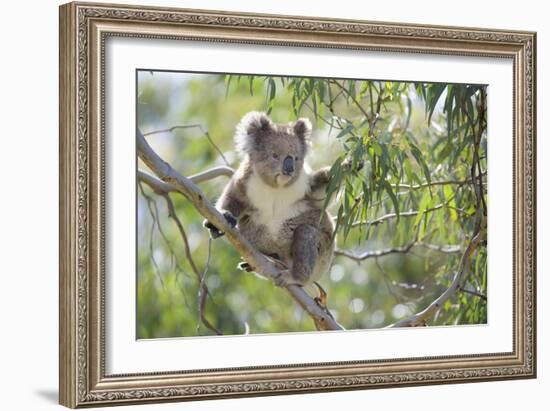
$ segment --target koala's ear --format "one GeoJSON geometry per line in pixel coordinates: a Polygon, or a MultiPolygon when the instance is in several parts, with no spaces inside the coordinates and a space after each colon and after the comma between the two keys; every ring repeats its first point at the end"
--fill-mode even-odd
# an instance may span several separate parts
{"type": "Polygon", "coordinates": [[[267,114],[253,111],[246,114],[241,120],[237,127],[235,138],[237,150],[241,152],[248,152],[258,143],[261,138],[274,131],[275,127],[272,121],[267,114]]]}
{"type": "Polygon", "coordinates": [[[294,132],[297,137],[304,141],[308,140],[310,138],[312,130],[312,126],[310,120],[306,118],[299,118],[293,125],[294,132]]]}

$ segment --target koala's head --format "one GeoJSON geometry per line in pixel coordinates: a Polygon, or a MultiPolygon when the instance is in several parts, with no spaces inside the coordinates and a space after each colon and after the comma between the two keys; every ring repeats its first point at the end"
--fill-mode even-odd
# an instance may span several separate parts
{"type": "Polygon", "coordinates": [[[295,182],[303,171],[305,157],[307,153],[311,131],[311,124],[308,119],[302,118],[292,123],[275,125],[266,113],[251,112],[245,115],[237,127],[237,132],[235,137],[237,150],[248,156],[254,170],[262,179],[267,184],[274,187],[288,186],[295,182]]]}

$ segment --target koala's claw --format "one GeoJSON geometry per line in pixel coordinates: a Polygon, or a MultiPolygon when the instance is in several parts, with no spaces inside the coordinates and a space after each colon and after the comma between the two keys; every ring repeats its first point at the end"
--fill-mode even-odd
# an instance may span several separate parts
{"type": "Polygon", "coordinates": [[[224,235],[224,232],[220,231],[217,227],[207,220],[203,220],[203,226],[209,230],[210,235],[212,239],[215,239],[220,237],[224,235]]]}
{"type": "Polygon", "coordinates": [[[232,228],[236,227],[237,223],[237,219],[228,211],[226,211],[222,214],[228,223],[232,228]]]}
{"type": "MultiPolygon", "coordinates": [[[[203,222],[203,226],[209,230],[210,234],[213,239],[219,238],[225,234],[224,232],[219,230],[216,226],[209,221],[208,220],[204,220],[203,222]]],[[[237,225],[237,219],[228,211],[224,211],[222,214],[229,225],[233,228],[237,225]]]]}
{"type": "Polygon", "coordinates": [[[240,262],[237,267],[241,270],[244,271],[249,272],[253,272],[254,270],[251,265],[247,262],[243,261],[244,262],[240,262]]]}
{"type": "Polygon", "coordinates": [[[322,309],[326,310],[327,308],[327,293],[321,285],[317,282],[313,282],[314,285],[318,288],[319,292],[319,296],[314,298],[314,300],[322,309]]]}

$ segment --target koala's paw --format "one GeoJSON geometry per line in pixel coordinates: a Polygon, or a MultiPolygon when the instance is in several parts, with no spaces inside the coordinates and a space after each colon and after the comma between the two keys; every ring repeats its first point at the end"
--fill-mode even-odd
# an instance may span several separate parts
{"type": "Polygon", "coordinates": [[[237,219],[228,211],[224,211],[222,214],[230,226],[233,228],[237,225],[237,219]]]}
{"type": "Polygon", "coordinates": [[[357,172],[363,169],[366,162],[362,159],[358,161],[354,169],[352,170],[353,160],[349,157],[347,157],[342,163],[343,168],[347,170],[349,170],[357,172]]]}
{"type": "Polygon", "coordinates": [[[241,270],[244,271],[249,272],[253,272],[254,270],[250,264],[247,262],[243,261],[239,263],[237,267],[241,270]]]}
{"type": "Polygon", "coordinates": [[[297,281],[291,274],[290,271],[284,271],[274,278],[274,284],[279,287],[286,287],[290,285],[296,285],[301,286],[302,284],[297,281]]]}
{"type": "Polygon", "coordinates": [[[209,230],[210,236],[213,240],[214,239],[218,238],[224,235],[224,232],[221,231],[209,221],[208,220],[204,220],[203,222],[203,226],[209,230]]]}
{"type": "MultiPolygon", "coordinates": [[[[203,220],[203,226],[209,230],[211,238],[214,239],[218,238],[224,235],[225,233],[224,232],[219,230],[214,224],[207,220],[203,220]]],[[[231,227],[235,227],[237,223],[237,219],[228,211],[223,211],[222,214],[228,223],[231,227]]]]}

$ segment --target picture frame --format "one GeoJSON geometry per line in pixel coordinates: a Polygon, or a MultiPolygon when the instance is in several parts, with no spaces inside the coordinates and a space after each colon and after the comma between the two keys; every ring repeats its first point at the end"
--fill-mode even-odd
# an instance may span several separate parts
{"type": "MultiPolygon", "coordinates": [[[[528,378],[536,378],[536,33],[529,32],[313,18],[74,2],[60,7],[60,307],[60,403],[71,408],[135,403],[191,400],[436,384],[528,378]],[[107,52],[106,45],[111,38],[133,39],[144,41],[169,41],[175,44],[196,41],[206,44],[299,48],[303,50],[341,50],[378,53],[393,53],[404,56],[446,56],[453,58],[497,59],[511,63],[512,114],[511,179],[507,183],[512,200],[512,247],[506,251],[512,255],[511,277],[510,350],[468,354],[409,355],[404,357],[359,358],[281,363],[270,363],[269,358],[258,365],[234,365],[158,371],[153,368],[131,373],[107,372],[107,356],[111,355],[105,336],[113,330],[106,307],[110,292],[107,274],[110,266],[107,242],[111,241],[107,216],[111,204],[106,200],[109,182],[106,106],[112,86],[105,78],[107,60],[113,58],[114,52],[107,52]]],[[[162,178],[165,183],[179,185],[188,197],[202,203],[201,193],[183,183],[167,169],[162,178]]],[[[265,265],[265,272],[274,268],[254,249],[242,247],[238,251],[250,261],[265,265]]],[[[223,227],[225,223],[208,202],[203,202],[202,214],[223,227]]],[[[157,161],[138,132],[137,146],[145,158],[157,161]]],[[[288,290],[297,301],[308,301],[298,286],[288,290]]],[[[332,320],[321,311],[313,314],[320,322],[332,320]]],[[[286,336],[263,336],[281,341],[286,336]]],[[[234,235],[228,226],[227,235],[231,242],[234,235]]],[[[359,338],[355,332],[348,338],[359,338]]]]}

